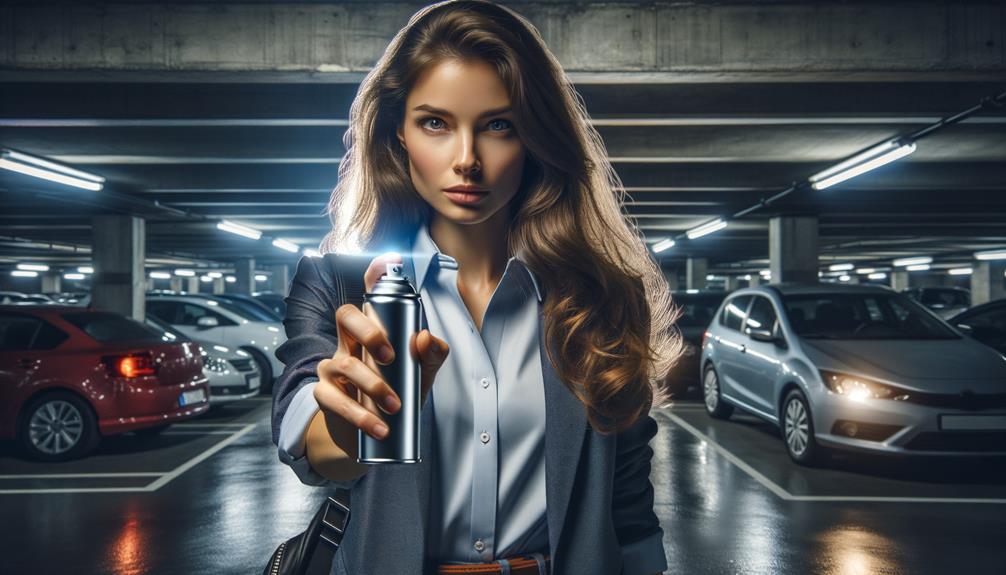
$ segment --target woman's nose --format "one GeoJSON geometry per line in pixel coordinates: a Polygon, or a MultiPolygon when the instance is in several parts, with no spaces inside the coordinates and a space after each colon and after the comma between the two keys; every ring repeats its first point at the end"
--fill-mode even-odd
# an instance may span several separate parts
{"type": "Polygon", "coordinates": [[[479,158],[475,146],[475,137],[471,134],[461,133],[459,140],[459,148],[455,163],[455,171],[462,174],[468,174],[478,172],[480,168],[479,158]]]}

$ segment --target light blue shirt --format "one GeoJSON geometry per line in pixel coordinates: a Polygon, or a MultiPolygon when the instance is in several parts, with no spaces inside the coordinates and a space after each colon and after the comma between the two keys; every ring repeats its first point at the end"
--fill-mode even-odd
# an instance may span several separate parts
{"type": "MultiPolygon", "coordinates": [[[[451,352],[439,371],[425,409],[433,409],[436,429],[427,554],[440,562],[480,562],[549,550],[546,511],[545,470],[545,398],[537,329],[543,296],[537,277],[516,257],[511,257],[484,313],[481,332],[476,327],[457,289],[457,261],[439,251],[424,224],[417,230],[409,253],[403,254],[406,271],[416,278],[429,331],[449,343],[451,352]]],[[[328,481],[311,469],[304,455],[304,435],[318,408],[312,392],[316,381],[298,390],[280,426],[279,458],[293,468],[303,483],[319,486],[328,481]]],[[[652,565],[664,555],[660,536],[636,543],[623,551],[626,573],[641,573],[629,564],[652,565]]],[[[331,483],[350,489],[358,480],[331,483]]],[[[420,446],[424,455],[431,453],[427,446],[420,446]]]]}

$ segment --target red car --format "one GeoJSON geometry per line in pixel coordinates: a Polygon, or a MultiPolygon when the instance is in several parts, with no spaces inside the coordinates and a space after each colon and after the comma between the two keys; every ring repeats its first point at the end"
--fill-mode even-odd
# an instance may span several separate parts
{"type": "Polygon", "coordinates": [[[42,461],[61,461],[82,456],[97,446],[101,437],[129,431],[145,434],[156,434],[172,423],[199,415],[209,409],[209,389],[198,344],[190,341],[176,343],[163,340],[163,334],[119,313],[68,306],[42,306],[0,305],[0,439],[16,439],[28,456],[42,461]]]}

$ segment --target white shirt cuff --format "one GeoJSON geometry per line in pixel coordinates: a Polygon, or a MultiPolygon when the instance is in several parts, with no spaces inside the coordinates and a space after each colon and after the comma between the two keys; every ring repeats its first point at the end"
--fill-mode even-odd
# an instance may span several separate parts
{"type": "Polygon", "coordinates": [[[663,543],[663,532],[661,528],[658,532],[644,539],[622,547],[623,566],[622,575],[650,575],[663,572],[668,568],[663,543]]]}
{"type": "Polygon", "coordinates": [[[300,388],[292,400],[281,422],[278,444],[278,453],[280,461],[291,467],[302,483],[317,486],[329,483],[341,488],[351,489],[361,477],[346,481],[331,481],[312,469],[306,457],[306,434],[311,422],[320,409],[314,396],[313,391],[318,382],[316,378],[300,388]]]}

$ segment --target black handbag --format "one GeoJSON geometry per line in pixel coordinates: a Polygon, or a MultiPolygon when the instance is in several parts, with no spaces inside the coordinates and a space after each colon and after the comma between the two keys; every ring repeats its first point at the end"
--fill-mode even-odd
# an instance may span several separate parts
{"type": "MultiPolygon", "coordinates": [[[[305,531],[281,543],[272,555],[262,575],[329,575],[335,554],[341,543],[350,518],[350,491],[339,487],[334,495],[326,498],[305,531]]],[[[326,254],[320,264],[328,266],[335,285],[336,301],[350,303],[362,308],[365,289],[363,278],[371,260],[367,257],[342,254],[326,254]]]]}

